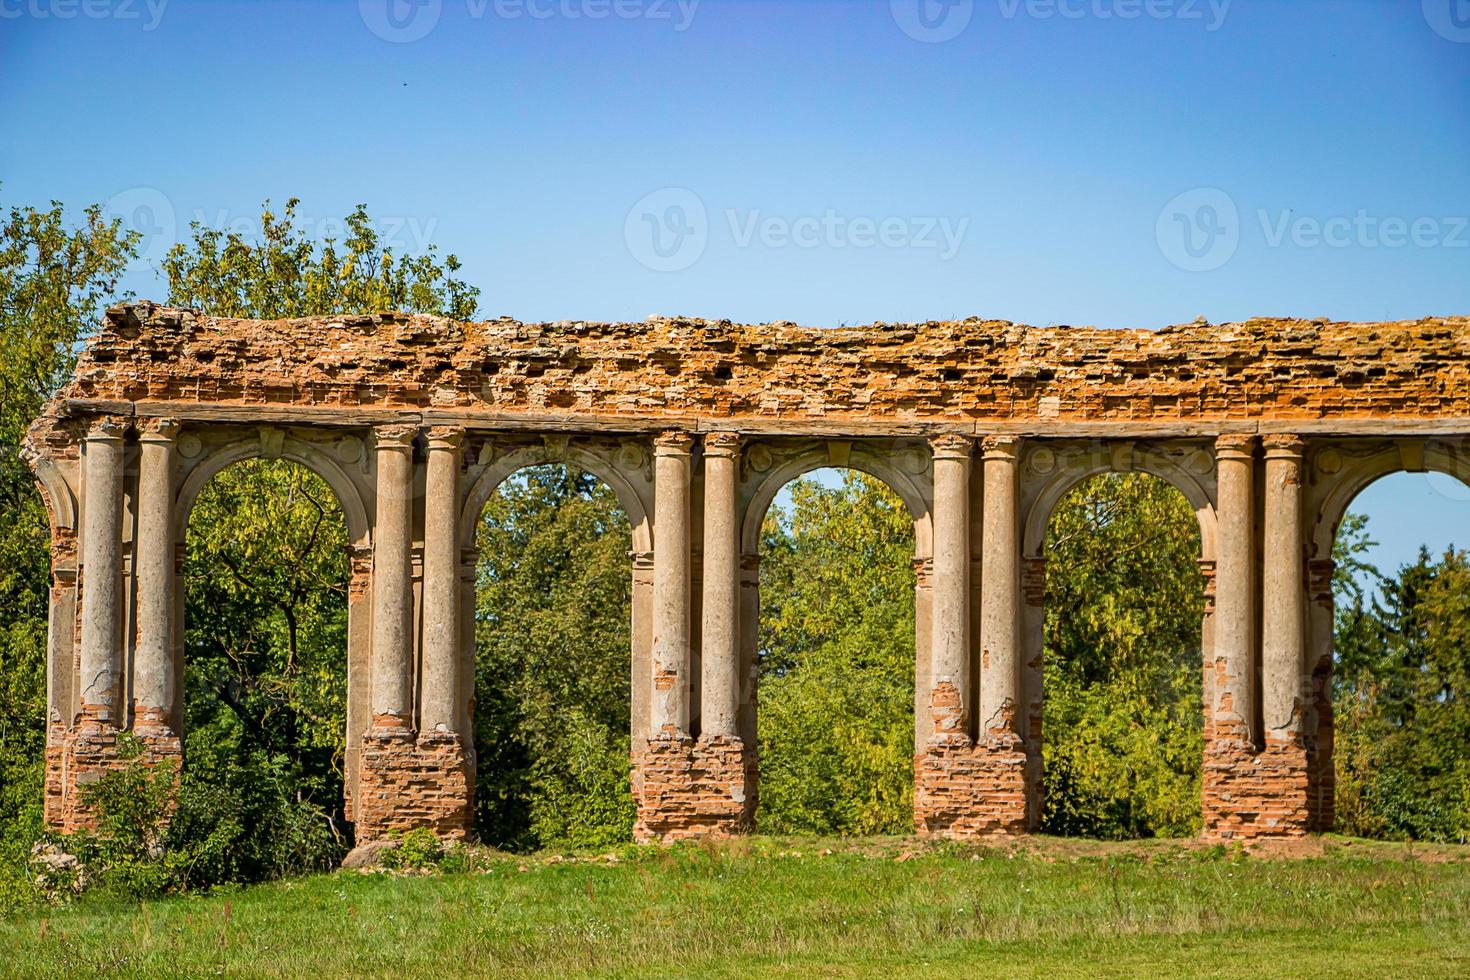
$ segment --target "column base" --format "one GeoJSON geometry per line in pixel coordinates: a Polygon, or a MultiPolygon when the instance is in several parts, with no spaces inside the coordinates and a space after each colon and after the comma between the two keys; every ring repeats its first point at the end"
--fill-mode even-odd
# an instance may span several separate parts
{"type": "Polygon", "coordinates": [[[54,730],[45,751],[45,790],[42,819],[49,828],[65,833],[96,829],[96,816],[83,799],[86,786],[97,783],[107,772],[120,770],[134,763],[149,765],[171,760],[178,766],[182,761],[182,741],[169,727],[158,725],[141,726],[133,732],[143,747],[140,754],[126,754],[119,741],[125,732],[108,723],[84,717],[75,728],[54,730]]]}
{"type": "Polygon", "coordinates": [[[388,837],[391,833],[427,827],[442,839],[463,840],[468,836],[472,821],[470,786],[471,780],[469,755],[458,734],[447,732],[416,733],[407,726],[390,719],[375,719],[375,725],[364,734],[360,757],[359,787],[354,802],[356,844],[361,845],[388,837]]]}
{"type": "Polygon", "coordinates": [[[1249,744],[1236,740],[1214,739],[1205,748],[1202,792],[1204,840],[1215,841],[1283,839],[1303,837],[1314,829],[1314,819],[1309,806],[1309,749],[1300,738],[1270,739],[1259,753],[1249,744]]]}
{"type": "Polygon", "coordinates": [[[635,754],[633,780],[637,809],[634,837],[640,843],[663,842],[704,837],[727,837],[750,832],[754,823],[757,772],[755,752],[736,736],[712,736],[695,740],[686,735],[667,735],[646,741],[643,751],[635,754]]]}
{"type": "Polygon", "coordinates": [[[967,739],[931,740],[915,758],[916,781],[914,811],[916,829],[920,834],[955,839],[1016,836],[1027,833],[1030,821],[1027,780],[1028,762],[1025,749],[1018,739],[990,739],[974,744],[967,739]]]}

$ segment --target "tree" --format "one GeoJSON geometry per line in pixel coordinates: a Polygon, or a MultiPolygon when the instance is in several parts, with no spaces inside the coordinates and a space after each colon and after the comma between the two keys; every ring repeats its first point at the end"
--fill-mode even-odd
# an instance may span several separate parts
{"type": "Polygon", "coordinates": [[[70,223],[61,204],[53,202],[47,210],[10,206],[0,227],[0,863],[14,868],[39,825],[44,741],[46,640],[50,579],[49,521],[34,480],[19,453],[23,433],[73,365],[75,344],[116,294],[118,278],[135,253],[138,236],[103,218],[100,206],[87,208],[76,225],[70,223]]]}
{"type": "Polygon", "coordinates": [[[908,833],[912,827],[915,633],[913,520],[901,499],[880,480],[849,470],[835,489],[808,478],[790,484],[790,510],[773,506],[762,528],[761,607],[758,670],[758,732],[760,748],[760,800],[757,821],[762,832],[847,834],[908,833]]]}
{"type": "Polygon", "coordinates": [[[1052,833],[1115,838],[1188,835],[1199,829],[1202,756],[1201,625],[1204,608],[1203,581],[1199,571],[1200,537],[1196,517],[1182,494],[1159,478],[1141,474],[1108,474],[1088,480],[1060,502],[1047,530],[1043,734],[1045,777],[1044,831],[1052,833]]]}
{"type": "Polygon", "coordinates": [[[631,839],[634,811],[629,785],[631,604],[630,525],[612,490],[583,471],[568,466],[540,466],[516,473],[491,497],[480,520],[477,539],[480,556],[477,574],[475,739],[478,762],[476,827],[481,838],[511,849],[535,846],[599,846],[631,839]]]}

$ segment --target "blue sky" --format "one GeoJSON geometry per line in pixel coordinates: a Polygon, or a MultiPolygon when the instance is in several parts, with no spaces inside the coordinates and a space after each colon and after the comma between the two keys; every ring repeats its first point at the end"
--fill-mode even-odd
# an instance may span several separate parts
{"type": "MultiPolygon", "coordinates": [[[[353,0],[292,3],[194,0],[0,0],[0,195],[6,202],[102,202],[148,231],[153,258],[193,222],[249,229],[264,199],[302,198],[301,214],[322,229],[364,201],[389,241],[410,251],[431,243],[460,255],[490,317],[619,319],[669,313],[823,324],[983,315],[1027,322],[1138,326],[1266,314],[1373,319],[1470,312],[1470,0],[353,0]]],[[[1385,564],[1407,560],[1420,543],[1470,542],[1470,493],[1406,476],[1365,494],[1385,564]]],[[[138,295],[162,298],[163,287],[145,262],[126,281],[138,295]]]]}

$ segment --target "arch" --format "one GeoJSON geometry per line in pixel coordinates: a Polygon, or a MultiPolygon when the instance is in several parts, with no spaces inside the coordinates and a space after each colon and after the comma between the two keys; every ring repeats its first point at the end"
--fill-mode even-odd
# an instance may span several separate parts
{"type": "Polygon", "coordinates": [[[649,510],[635,487],[616,466],[588,448],[571,445],[554,452],[544,445],[530,445],[515,450],[493,461],[469,487],[460,521],[459,538],[464,547],[472,546],[480,517],[491,496],[504,481],[519,470],[540,465],[567,464],[578,466],[599,479],[612,489],[629,520],[632,532],[632,545],[635,552],[652,552],[652,530],[648,517],[649,510]]]}
{"type": "MultiPolygon", "coordinates": [[[[356,485],[338,463],[311,445],[287,435],[277,458],[284,459],[303,466],[321,478],[330,486],[345,518],[350,542],[355,548],[367,545],[371,538],[371,525],[366,507],[356,485]]],[[[175,540],[184,541],[193,507],[204,487],[218,474],[233,464],[249,459],[263,457],[259,439],[243,439],[211,452],[189,471],[177,492],[175,512],[175,540]]]]}
{"type": "Polygon", "coordinates": [[[1112,473],[1144,473],[1165,482],[1183,495],[1195,511],[1201,535],[1201,560],[1214,561],[1216,518],[1213,496],[1188,469],[1160,455],[1140,451],[1131,470],[1121,470],[1107,462],[1096,462],[1079,470],[1063,470],[1051,476],[1043,486],[1024,517],[1022,546],[1023,556],[1030,558],[1042,557],[1047,528],[1057,506],[1072,490],[1096,476],[1112,473]]]}
{"type": "Polygon", "coordinates": [[[25,452],[24,456],[40,486],[41,493],[50,524],[53,538],[62,530],[77,531],[77,508],[75,496],[61,471],[52,460],[44,456],[25,452]]]}
{"type": "Polygon", "coordinates": [[[1423,470],[1411,469],[1405,465],[1402,449],[1396,444],[1385,445],[1376,452],[1353,460],[1326,490],[1317,509],[1316,520],[1312,530],[1312,558],[1328,558],[1332,556],[1335,539],[1340,525],[1353,501],[1372,484],[1385,477],[1400,472],[1435,472],[1451,477],[1470,487],[1470,462],[1454,452],[1432,443],[1423,448],[1423,470]]]}
{"type": "Polygon", "coordinates": [[[826,468],[854,469],[880,480],[903,500],[914,521],[916,556],[920,558],[928,557],[932,552],[931,519],[929,500],[925,487],[908,474],[881,457],[854,445],[851,457],[843,464],[833,463],[824,447],[814,447],[786,460],[773,468],[760,479],[746,504],[741,530],[741,546],[743,554],[758,554],[761,528],[770,506],[782,488],[807,473],[826,468]]]}

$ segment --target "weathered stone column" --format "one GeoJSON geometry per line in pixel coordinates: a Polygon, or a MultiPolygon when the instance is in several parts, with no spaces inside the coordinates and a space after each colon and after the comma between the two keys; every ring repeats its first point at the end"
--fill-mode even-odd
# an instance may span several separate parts
{"type": "MultiPolygon", "coordinates": [[[[980,718],[976,738],[969,738],[967,723],[950,736],[936,730],[916,757],[915,823],[921,833],[960,838],[1024,833],[1028,826],[1027,763],[1021,729],[1020,534],[1018,515],[1017,439],[993,437],[984,440],[982,514],[980,718]]],[[[934,689],[936,698],[942,686],[941,671],[952,670],[956,692],[969,686],[965,677],[970,662],[968,569],[971,562],[968,504],[970,489],[968,454],[950,442],[936,447],[935,471],[933,611],[934,689]]],[[[935,704],[936,729],[950,718],[935,704]]],[[[954,704],[969,705],[968,698],[954,704]]]]}
{"type": "Polygon", "coordinates": [[[422,765],[412,727],[413,583],[411,550],[415,427],[387,426],[374,431],[377,474],[372,565],[371,725],[364,735],[359,765],[359,796],[354,802],[357,844],[368,844],[394,830],[436,825],[436,795],[424,791],[440,774],[422,765]]]}
{"type": "Polygon", "coordinates": [[[702,701],[701,710],[702,736],[736,736],[741,686],[739,644],[740,561],[738,535],[738,505],[739,435],[732,433],[712,433],[704,437],[704,533],[702,589],[702,701]]]}
{"type": "Polygon", "coordinates": [[[667,432],[655,440],[654,590],[652,651],[653,655],[652,699],[650,717],[652,736],[688,735],[689,726],[691,581],[690,504],[690,466],[692,438],[683,432],[667,432]]]}
{"type": "Polygon", "coordinates": [[[969,504],[972,440],[960,435],[943,435],[932,439],[934,478],[933,569],[932,592],[932,672],[930,686],[930,705],[933,722],[930,738],[962,744],[969,744],[972,689],[970,673],[969,610],[970,583],[969,504]]]}
{"type": "Polygon", "coordinates": [[[373,553],[372,710],[374,727],[410,727],[412,723],[410,701],[411,602],[412,586],[411,553],[412,513],[413,443],[416,431],[410,427],[386,427],[376,430],[376,516],[373,533],[373,553]]]}
{"type": "Polygon", "coordinates": [[[133,709],[134,725],[139,731],[150,730],[150,737],[170,739],[179,734],[172,713],[175,702],[172,634],[175,619],[173,607],[175,554],[173,504],[174,494],[175,442],[179,427],[177,420],[153,420],[140,430],[140,456],[134,572],[137,585],[137,639],[134,658],[133,709]]]}
{"type": "Polygon", "coordinates": [[[1021,551],[1018,494],[1018,438],[993,436],[984,440],[984,504],[981,633],[982,664],[980,736],[1020,741],[1020,613],[1021,609],[1020,572],[1021,551]]]}
{"type": "Polygon", "coordinates": [[[1254,437],[1231,435],[1217,438],[1218,500],[1214,620],[1215,636],[1215,693],[1213,729],[1216,740],[1247,745],[1254,742],[1255,587],[1254,437]]]}
{"type": "Polygon", "coordinates": [[[120,618],[121,604],[124,422],[106,416],[94,422],[85,440],[81,559],[82,571],[82,595],[80,653],[80,709],[82,725],[115,728],[122,722],[119,702],[122,665],[120,618]]]}
{"type": "Polygon", "coordinates": [[[1306,607],[1301,476],[1303,444],[1299,437],[1274,435],[1265,437],[1265,500],[1263,529],[1262,700],[1265,738],[1269,741],[1301,741],[1309,702],[1306,696],[1306,607]]]}
{"type": "Polygon", "coordinates": [[[423,595],[423,656],[420,730],[425,734],[436,732],[458,734],[460,655],[459,631],[460,625],[461,547],[458,539],[460,462],[463,429],[437,426],[429,430],[425,498],[425,525],[423,595]]]}

